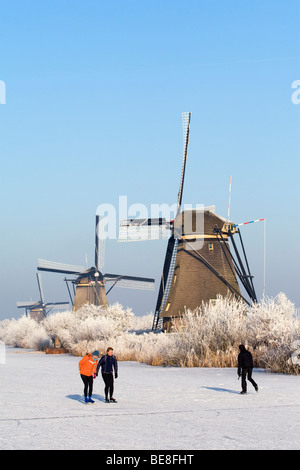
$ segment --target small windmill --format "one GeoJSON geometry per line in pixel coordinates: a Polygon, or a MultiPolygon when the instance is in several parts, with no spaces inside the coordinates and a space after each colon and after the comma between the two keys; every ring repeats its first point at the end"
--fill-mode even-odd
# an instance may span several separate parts
{"type": "Polygon", "coordinates": [[[26,316],[28,315],[28,311],[30,317],[38,321],[42,321],[55,306],[58,310],[61,306],[69,305],[69,302],[49,302],[45,303],[43,291],[42,286],[41,273],[36,273],[39,291],[40,295],[40,301],[17,302],[17,308],[25,308],[26,316]]]}
{"type": "MultiPolygon", "coordinates": [[[[204,302],[210,302],[215,300],[218,294],[225,296],[230,293],[237,298],[242,298],[248,303],[241,293],[237,278],[237,274],[252,301],[257,300],[247,259],[245,268],[242,258],[233,239],[234,234],[239,232],[237,225],[216,214],[214,206],[181,211],[190,128],[191,113],[182,113],[183,133],[183,161],[177,202],[175,219],[168,222],[165,218],[128,220],[121,221],[119,241],[127,241],[146,240],[165,237],[169,232],[169,238],[162,273],[161,281],[154,314],[153,329],[157,329],[161,322],[164,330],[169,332],[173,321],[184,313],[185,308],[195,309],[204,302]],[[229,238],[232,241],[237,260],[231,253],[229,245],[229,238]]],[[[245,257],[245,251],[242,244],[243,253],[245,257]]]]}
{"type": "Polygon", "coordinates": [[[115,274],[103,274],[102,270],[104,266],[104,239],[102,230],[106,221],[96,214],[95,245],[95,266],[88,269],[81,266],[77,266],[48,261],[39,259],[37,270],[72,275],[76,275],[75,279],[65,279],[67,286],[70,281],[73,285],[74,289],[74,299],[72,299],[71,292],[68,286],[69,295],[73,304],[73,310],[78,310],[83,304],[93,304],[97,306],[108,306],[107,295],[111,290],[115,286],[123,288],[152,290],[154,289],[155,279],[140,277],[115,274]],[[104,290],[107,284],[109,287],[108,291],[104,290]]]}

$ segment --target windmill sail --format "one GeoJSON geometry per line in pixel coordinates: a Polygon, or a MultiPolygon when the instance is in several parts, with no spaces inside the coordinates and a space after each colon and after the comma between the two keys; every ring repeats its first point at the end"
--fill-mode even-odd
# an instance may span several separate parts
{"type": "Polygon", "coordinates": [[[39,301],[18,301],[17,303],[16,301],[17,308],[24,308],[29,309],[33,307],[35,307],[39,305],[39,301]]]}
{"type": "Polygon", "coordinates": [[[44,304],[45,301],[44,300],[43,288],[42,287],[41,275],[38,271],[36,274],[37,278],[38,286],[39,289],[41,302],[44,304]]]}
{"type": "Polygon", "coordinates": [[[102,216],[96,215],[96,219],[95,242],[95,267],[98,271],[99,270],[103,269],[105,260],[105,247],[106,233],[105,229],[107,225],[108,219],[106,216],[102,216]]]}
{"type": "Polygon", "coordinates": [[[179,214],[181,206],[182,201],[183,191],[185,172],[187,156],[189,140],[190,128],[191,112],[182,113],[183,137],[183,159],[181,177],[180,185],[178,195],[177,208],[177,212],[176,216],[179,214]]]}
{"type": "Polygon", "coordinates": [[[45,315],[48,315],[50,311],[54,309],[59,310],[67,308],[64,306],[69,305],[69,302],[49,302],[44,305],[45,309],[45,315]]]}
{"type": "Polygon", "coordinates": [[[118,241],[121,242],[137,241],[154,240],[168,238],[170,237],[170,223],[164,218],[147,218],[145,219],[132,219],[122,220],[120,224],[119,231],[118,241]]]}
{"type": "Polygon", "coordinates": [[[150,290],[154,290],[155,283],[155,279],[140,277],[123,275],[113,274],[108,274],[108,273],[104,275],[104,279],[105,283],[112,283],[118,287],[125,288],[137,289],[150,290]]]}
{"type": "Polygon", "coordinates": [[[153,323],[153,328],[156,329],[158,325],[159,317],[159,312],[163,307],[166,299],[168,295],[169,289],[168,279],[170,279],[169,274],[171,265],[174,258],[174,252],[176,255],[177,247],[174,246],[178,244],[178,240],[172,235],[169,239],[166,253],[164,263],[161,280],[155,309],[155,313],[153,323]]]}
{"type": "Polygon", "coordinates": [[[43,271],[59,273],[68,274],[78,274],[84,271],[86,269],[82,266],[78,266],[56,262],[49,261],[41,259],[38,259],[38,264],[37,268],[39,271],[43,271]]]}
{"type": "MultiPolygon", "coordinates": [[[[178,243],[178,233],[174,232],[171,236],[168,243],[160,286],[154,315],[153,328],[157,328],[160,316],[160,313],[164,307],[169,294],[170,287],[174,272],[178,243]]],[[[182,114],[183,136],[183,156],[181,176],[177,202],[176,218],[179,215],[181,207],[183,192],[184,180],[188,149],[190,128],[191,112],[186,112],[182,114]]]]}

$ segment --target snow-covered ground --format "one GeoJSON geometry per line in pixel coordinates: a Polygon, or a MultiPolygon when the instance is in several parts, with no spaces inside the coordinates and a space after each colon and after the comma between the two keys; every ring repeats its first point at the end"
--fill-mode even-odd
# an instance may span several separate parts
{"type": "Polygon", "coordinates": [[[300,377],[278,374],[271,374],[261,370],[254,370],[253,376],[259,386],[258,395],[249,383],[248,395],[240,395],[240,383],[237,379],[236,369],[153,367],[133,362],[119,362],[119,377],[115,382],[115,396],[118,400],[118,404],[105,404],[103,398],[103,382],[100,376],[94,382],[94,405],[82,403],[83,385],[78,372],[79,358],[69,355],[51,355],[29,350],[6,348],[6,359],[4,364],[0,364],[1,387],[0,392],[0,449],[76,449],[135,450],[258,449],[300,449],[300,377]]]}

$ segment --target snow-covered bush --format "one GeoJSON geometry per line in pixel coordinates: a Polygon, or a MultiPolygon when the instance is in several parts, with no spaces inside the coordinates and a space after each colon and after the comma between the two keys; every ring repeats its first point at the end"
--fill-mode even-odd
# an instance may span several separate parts
{"type": "MultiPolygon", "coordinates": [[[[209,311],[198,309],[194,311],[187,310],[181,320],[177,322],[172,333],[154,333],[146,328],[143,334],[138,328],[118,337],[114,343],[118,356],[125,360],[134,360],[153,365],[168,365],[184,367],[204,366],[211,367],[235,366],[237,361],[237,347],[244,337],[245,319],[245,306],[236,309],[236,305],[230,308],[236,313],[235,320],[225,308],[222,322],[217,320],[221,308],[219,304],[219,309],[209,311]],[[239,320],[239,326],[235,325],[231,329],[231,324],[239,320]]],[[[228,304],[228,300],[221,301],[223,307],[228,304]]]]}
{"type": "Polygon", "coordinates": [[[300,339],[300,322],[296,315],[295,307],[282,292],[276,298],[265,298],[262,302],[254,304],[250,307],[246,307],[244,303],[233,298],[226,298],[218,297],[216,304],[204,305],[194,311],[187,310],[180,321],[176,323],[174,330],[178,336],[177,346],[173,361],[182,366],[223,366],[231,367],[237,365],[238,345],[242,343],[249,347],[253,355],[256,366],[279,372],[298,373],[299,367],[290,360],[294,350],[293,344],[300,339]]]}
{"type": "Polygon", "coordinates": [[[264,298],[261,303],[254,304],[250,307],[235,299],[219,297],[214,304],[204,305],[193,311],[187,309],[180,320],[176,322],[172,333],[155,333],[151,330],[153,319],[152,313],[141,317],[135,317],[130,309],[125,309],[118,303],[105,308],[97,307],[93,305],[86,305],[77,311],[68,311],[49,315],[43,322],[39,323],[29,317],[22,317],[18,320],[7,320],[0,322],[0,338],[5,344],[23,348],[42,349],[56,338],[72,354],[80,356],[97,349],[103,354],[109,346],[113,347],[119,360],[133,360],[153,365],[169,365],[185,367],[237,367],[238,344],[244,343],[253,354],[256,366],[279,372],[298,373],[300,367],[292,361],[292,356],[295,352],[295,344],[299,344],[300,334],[300,319],[296,315],[294,306],[283,293],[274,298],[264,298]]]}
{"type": "Polygon", "coordinates": [[[134,316],[131,327],[131,330],[138,334],[140,331],[141,335],[143,333],[152,331],[153,321],[153,313],[149,313],[149,314],[141,316],[134,316]]]}
{"type": "Polygon", "coordinates": [[[279,372],[283,371],[293,373],[297,372],[298,367],[291,362],[290,359],[294,351],[293,343],[300,339],[300,321],[296,314],[296,310],[294,304],[288,300],[284,293],[280,293],[274,298],[265,298],[259,303],[252,306],[247,316],[247,328],[248,340],[256,353],[258,365],[279,372]]]}
{"type": "Polygon", "coordinates": [[[236,361],[235,347],[243,341],[245,337],[246,311],[245,304],[242,302],[230,297],[226,298],[219,296],[215,303],[205,304],[193,311],[187,309],[182,318],[175,323],[174,330],[179,336],[177,349],[179,365],[216,366],[221,365],[226,366],[230,366],[232,362],[232,353],[236,361]]]}
{"type": "Polygon", "coordinates": [[[295,321],[296,311],[293,303],[287,299],[286,294],[280,293],[277,297],[273,298],[266,297],[259,303],[253,305],[247,315],[247,333],[253,347],[259,346],[265,344],[270,346],[288,342],[297,332],[295,328],[297,322],[295,321]]]}
{"type": "Polygon", "coordinates": [[[79,310],[70,312],[63,312],[47,317],[43,322],[46,332],[52,337],[57,337],[63,346],[69,350],[78,350],[78,344],[81,343],[85,345],[85,351],[93,348],[89,345],[95,342],[107,341],[121,334],[130,327],[134,316],[130,308],[123,309],[119,302],[105,308],[93,305],[84,305],[79,310]]]}
{"type": "Polygon", "coordinates": [[[130,308],[123,309],[121,305],[117,303],[106,308],[103,308],[92,305],[85,305],[77,311],[70,311],[60,312],[50,315],[39,323],[30,317],[23,316],[17,320],[5,320],[0,323],[0,338],[8,345],[22,348],[43,349],[50,344],[57,338],[63,347],[71,351],[78,343],[83,342],[89,349],[89,343],[103,341],[107,341],[114,338],[132,326],[132,320],[134,316],[130,308]]]}
{"type": "Polygon", "coordinates": [[[33,319],[24,315],[19,319],[5,320],[0,323],[0,339],[4,341],[8,345],[16,347],[32,349],[42,350],[49,345],[51,341],[44,328],[43,325],[38,323],[33,319]]]}
{"type": "Polygon", "coordinates": [[[118,334],[127,329],[132,325],[132,320],[135,316],[130,308],[123,309],[125,308],[117,302],[104,308],[98,306],[87,304],[82,306],[79,310],[72,312],[72,314],[78,321],[82,322],[88,319],[93,319],[101,322],[103,318],[110,319],[113,323],[113,330],[118,334]]]}

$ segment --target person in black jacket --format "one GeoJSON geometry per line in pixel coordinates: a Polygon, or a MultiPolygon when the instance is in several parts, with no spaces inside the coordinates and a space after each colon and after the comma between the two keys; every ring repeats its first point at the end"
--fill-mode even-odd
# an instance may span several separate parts
{"type": "Polygon", "coordinates": [[[246,394],[247,392],[247,386],[246,377],[252,384],[256,391],[257,393],[258,391],[258,386],[254,380],[252,378],[253,364],[253,360],[252,355],[250,351],[246,350],[245,346],[241,344],[239,347],[240,352],[238,356],[238,376],[243,378],[242,379],[242,389],[241,394],[246,394]]]}
{"type": "Polygon", "coordinates": [[[113,348],[109,347],[106,354],[99,360],[97,365],[96,376],[98,376],[99,370],[101,366],[102,377],[104,381],[105,385],[105,403],[115,403],[118,401],[113,397],[114,385],[114,377],[117,378],[118,376],[118,365],[116,357],[113,354],[113,348]],[[114,376],[112,375],[114,371],[114,376]]]}

